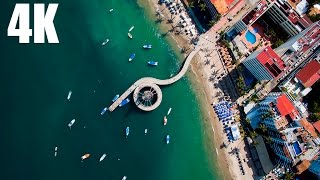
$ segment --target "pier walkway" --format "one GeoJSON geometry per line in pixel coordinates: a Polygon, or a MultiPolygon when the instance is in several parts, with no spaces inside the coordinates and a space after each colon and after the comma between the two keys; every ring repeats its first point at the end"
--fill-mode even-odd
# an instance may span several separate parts
{"type": "Polygon", "coordinates": [[[110,112],[114,111],[120,104],[123,100],[127,98],[136,88],[141,86],[142,85],[146,85],[150,84],[151,85],[155,84],[160,86],[173,84],[174,83],[183,77],[187,71],[190,64],[193,58],[198,52],[200,49],[200,47],[198,45],[188,56],[185,61],[183,66],[179,73],[171,78],[163,80],[158,79],[150,77],[145,77],[138,80],[127,89],[112,105],[108,108],[110,112]]]}

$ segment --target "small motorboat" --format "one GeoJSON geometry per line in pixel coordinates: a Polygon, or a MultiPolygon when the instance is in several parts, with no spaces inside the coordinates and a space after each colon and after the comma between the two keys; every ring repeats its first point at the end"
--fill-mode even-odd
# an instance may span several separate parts
{"type": "Polygon", "coordinates": [[[130,62],[135,58],[135,54],[133,52],[130,56],[129,61],[130,62]]]}
{"type": "Polygon", "coordinates": [[[100,157],[99,162],[100,162],[104,160],[106,156],[106,154],[104,154],[100,157]]]}
{"type": "Polygon", "coordinates": [[[132,26],[129,30],[130,33],[134,28],[134,26],[132,26]]]}
{"type": "Polygon", "coordinates": [[[125,175],[122,179],[122,180],[126,180],[127,178],[125,175]]]}
{"type": "Polygon", "coordinates": [[[151,49],[152,47],[152,45],[143,45],[143,48],[146,49],[151,49]]]}
{"type": "Polygon", "coordinates": [[[119,94],[117,94],[112,100],[112,102],[114,102],[119,98],[119,94]]]}
{"type": "Polygon", "coordinates": [[[67,98],[68,101],[70,101],[72,93],[72,91],[69,91],[67,98]]]}
{"type": "Polygon", "coordinates": [[[115,9],[110,9],[109,12],[111,12],[115,9]]]}
{"type": "Polygon", "coordinates": [[[68,125],[69,128],[71,129],[71,128],[75,122],[75,119],[73,119],[73,121],[72,119],[68,125]]]}
{"type": "Polygon", "coordinates": [[[166,137],[166,144],[169,144],[170,140],[170,136],[168,134],[166,137]]]}
{"type": "Polygon", "coordinates": [[[102,46],[106,45],[106,44],[111,40],[107,39],[102,43],[102,46]]]}
{"type": "Polygon", "coordinates": [[[108,108],[106,107],[101,111],[101,115],[104,115],[108,108]]]}
{"type": "Polygon", "coordinates": [[[168,116],[171,112],[172,108],[169,108],[168,112],[167,113],[168,116]]]}
{"type": "Polygon", "coordinates": [[[128,36],[131,40],[133,37],[131,33],[128,33],[128,36]]]}
{"type": "Polygon", "coordinates": [[[55,158],[57,156],[57,152],[58,148],[57,145],[54,150],[55,150],[54,154],[55,158]]]}
{"type": "Polygon", "coordinates": [[[157,66],[158,64],[158,62],[154,61],[148,61],[148,64],[152,66],[157,66]]]}
{"type": "Polygon", "coordinates": [[[82,161],[90,157],[90,154],[84,154],[81,158],[82,161]]]}
{"type": "Polygon", "coordinates": [[[167,123],[167,119],[165,115],[164,118],[163,124],[166,125],[167,123]]]}
{"type": "Polygon", "coordinates": [[[121,102],[119,106],[120,107],[124,106],[125,105],[131,101],[129,100],[131,99],[127,98],[121,102]]]}
{"type": "Polygon", "coordinates": [[[145,135],[147,134],[148,130],[149,129],[145,129],[144,131],[145,135]]]}
{"type": "Polygon", "coordinates": [[[129,127],[126,127],[125,134],[126,132],[126,137],[128,137],[130,131],[129,127]]]}

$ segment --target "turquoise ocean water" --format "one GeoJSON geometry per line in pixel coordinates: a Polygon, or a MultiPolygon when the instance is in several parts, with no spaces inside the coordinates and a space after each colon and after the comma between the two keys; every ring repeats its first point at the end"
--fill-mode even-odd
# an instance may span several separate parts
{"type": "MultiPolygon", "coordinates": [[[[100,113],[103,108],[111,104],[111,100],[115,94],[121,94],[136,80],[145,76],[150,76],[164,79],[178,72],[181,61],[166,39],[162,37],[153,19],[148,18],[146,10],[133,0],[57,0],[51,2],[60,3],[55,19],[55,24],[60,44],[19,44],[17,37],[6,37],[6,29],[16,2],[9,0],[0,5],[0,25],[1,59],[0,69],[1,81],[1,107],[0,124],[1,154],[2,154],[0,179],[26,179],[39,180],[50,179],[59,180],[66,179],[89,180],[121,179],[125,175],[131,180],[169,180],[174,179],[195,180],[220,179],[212,158],[204,142],[206,138],[198,104],[188,79],[185,77],[173,85],[162,88],[163,100],[159,108],[152,112],[143,112],[137,109],[133,103],[100,117],[100,113]],[[171,106],[172,111],[168,118],[168,125],[163,127],[163,117],[171,106]],[[153,59],[159,62],[159,67],[149,67],[146,62],[153,59]],[[128,29],[134,25],[133,37],[130,41],[127,36],[128,29]],[[140,46],[149,42],[154,48],[146,51],[140,46]],[[90,153],[91,157],[83,162],[79,158],[86,153],[90,153]],[[165,137],[168,133],[172,137],[169,145],[165,145],[165,137]],[[66,125],[75,118],[76,122],[70,131],[66,125]],[[137,53],[134,61],[129,63],[128,59],[131,53],[137,53]],[[130,125],[130,136],[125,139],[125,129],[130,125]],[[99,164],[99,158],[104,153],[108,154],[106,159],[99,164]],[[73,91],[70,103],[66,99],[69,90],[73,91]],[[106,37],[111,41],[105,46],[100,46],[106,37]],[[58,156],[54,157],[54,146],[58,146],[58,156]],[[148,128],[148,134],[144,135],[144,128],[148,128]],[[114,8],[114,12],[108,13],[110,8],[114,8]]],[[[41,1],[22,1],[32,3],[41,1]]]]}

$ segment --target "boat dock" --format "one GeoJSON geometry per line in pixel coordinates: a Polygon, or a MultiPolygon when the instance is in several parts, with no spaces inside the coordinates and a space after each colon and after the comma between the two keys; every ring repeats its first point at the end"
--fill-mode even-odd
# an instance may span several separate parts
{"type": "MultiPolygon", "coordinates": [[[[174,83],[183,77],[187,71],[190,64],[193,58],[198,52],[201,49],[198,45],[188,56],[185,61],[183,66],[179,73],[173,77],[168,79],[162,80],[150,77],[145,77],[138,80],[133,84],[108,108],[110,112],[114,111],[120,104],[123,100],[127,98],[132,92],[134,92],[138,86],[140,90],[144,87],[154,87],[158,85],[160,86],[173,84],[174,83]]],[[[162,96],[161,97],[160,102],[158,102],[152,106],[147,107],[148,111],[149,111],[153,110],[160,105],[161,102],[162,96]]]]}

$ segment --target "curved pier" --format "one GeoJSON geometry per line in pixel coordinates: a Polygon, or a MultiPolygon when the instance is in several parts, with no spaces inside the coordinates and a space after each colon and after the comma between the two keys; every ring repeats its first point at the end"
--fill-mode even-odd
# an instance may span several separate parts
{"type": "MultiPolygon", "coordinates": [[[[108,109],[111,112],[117,108],[123,100],[127,98],[137,87],[141,87],[141,85],[148,86],[150,87],[154,85],[169,85],[174,83],[183,77],[187,71],[190,64],[193,58],[198,52],[200,49],[199,45],[190,53],[185,61],[183,66],[179,73],[173,77],[168,79],[162,80],[150,77],[145,77],[138,80],[127,89],[108,109]]],[[[161,102],[161,100],[157,103],[153,104],[153,106],[148,106],[150,107],[146,109],[146,111],[150,110],[149,111],[153,110],[159,106],[161,102]]],[[[140,109],[145,110],[145,109],[138,106],[140,109]]],[[[162,92],[161,94],[161,98],[162,100],[162,92]]],[[[135,96],[134,99],[136,101],[135,96]]]]}

